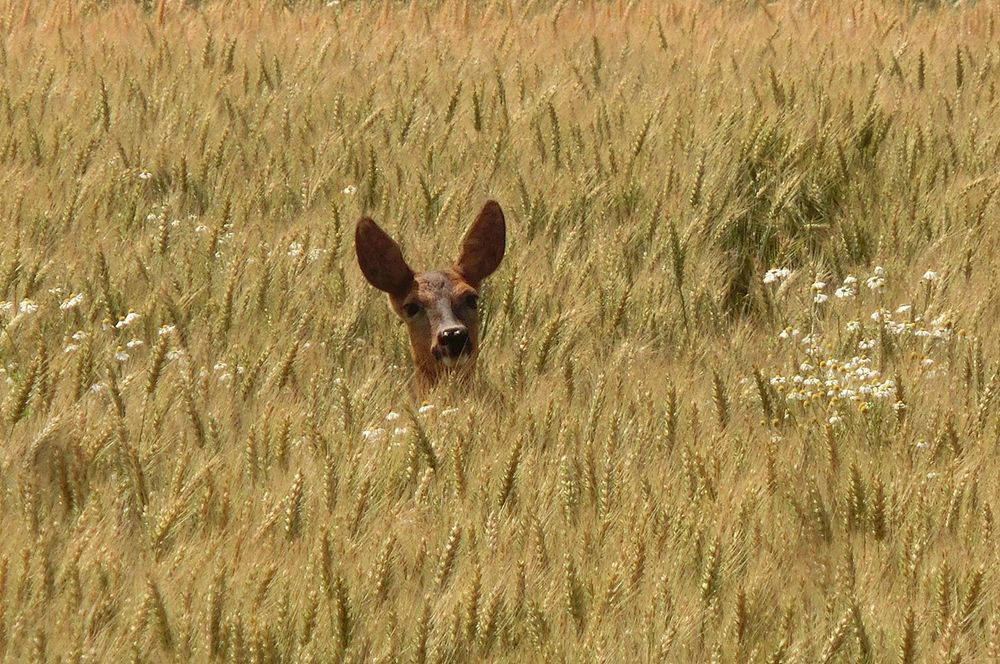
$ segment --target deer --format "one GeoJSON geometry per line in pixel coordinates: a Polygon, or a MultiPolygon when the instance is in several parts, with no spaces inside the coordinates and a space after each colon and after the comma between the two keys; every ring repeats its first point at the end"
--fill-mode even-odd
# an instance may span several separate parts
{"type": "Polygon", "coordinates": [[[499,266],[505,253],[506,227],[503,211],[496,201],[488,200],[461,240],[457,259],[451,267],[433,271],[416,272],[407,264],[399,244],[367,215],[358,221],[355,231],[355,248],[359,266],[366,280],[377,289],[387,294],[390,308],[406,325],[415,372],[415,381],[418,388],[430,388],[447,374],[470,375],[477,360],[480,341],[478,311],[480,286],[499,266]]]}

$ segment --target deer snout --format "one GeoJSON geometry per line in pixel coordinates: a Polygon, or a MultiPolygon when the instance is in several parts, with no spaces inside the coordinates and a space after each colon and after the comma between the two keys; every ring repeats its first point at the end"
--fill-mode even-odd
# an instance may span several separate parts
{"type": "Polygon", "coordinates": [[[438,332],[437,343],[442,358],[457,358],[468,350],[469,335],[468,330],[464,327],[451,327],[438,332]]]}

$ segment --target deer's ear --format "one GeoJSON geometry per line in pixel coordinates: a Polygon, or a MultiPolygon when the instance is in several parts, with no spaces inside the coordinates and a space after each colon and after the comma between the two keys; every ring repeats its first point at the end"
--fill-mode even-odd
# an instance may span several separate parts
{"type": "Polygon", "coordinates": [[[476,288],[479,282],[494,272],[500,264],[505,252],[505,219],[500,205],[496,201],[488,200],[462,240],[459,257],[454,267],[463,278],[476,288]]]}
{"type": "Polygon", "coordinates": [[[355,237],[355,245],[358,262],[362,272],[369,283],[378,289],[393,295],[403,295],[408,291],[414,281],[414,274],[404,259],[399,245],[370,218],[364,217],[357,223],[355,237]]]}

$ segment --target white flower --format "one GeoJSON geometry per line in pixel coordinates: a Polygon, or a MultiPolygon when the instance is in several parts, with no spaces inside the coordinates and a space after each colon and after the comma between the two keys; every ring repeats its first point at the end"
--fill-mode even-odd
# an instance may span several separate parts
{"type": "Polygon", "coordinates": [[[172,361],[178,359],[183,356],[183,351],[179,349],[172,349],[167,352],[166,355],[167,360],[172,361]]]}
{"type": "Polygon", "coordinates": [[[930,472],[926,474],[927,479],[934,479],[938,477],[940,473],[936,472],[930,472]]]}
{"type": "Polygon", "coordinates": [[[912,310],[912,306],[908,304],[905,304],[898,307],[895,311],[896,314],[904,314],[908,313],[912,310]]]}
{"type": "Polygon", "coordinates": [[[880,266],[876,266],[874,270],[874,275],[866,280],[866,284],[869,289],[877,291],[885,287],[885,270],[880,266]]]}
{"type": "Polygon", "coordinates": [[[922,280],[929,282],[936,281],[939,277],[938,273],[934,271],[928,270],[922,276],[922,280]]]}
{"type": "Polygon", "coordinates": [[[934,360],[930,358],[925,358],[921,360],[921,364],[924,368],[928,368],[934,365],[934,360]]]}
{"type": "Polygon", "coordinates": [[[887,323],[887,329],[894,334],[899,335],[906,334],[912,326],[912,323],[896,322],[891,321],[887,323]]]}
{"type": "Polygon", "coordinates": [[[849,274],[844,278],[843,283],[844,285],[849,287],[858,284],[858,279],[854,274],[849,274]]]}
{"type": "Polygon", "coordinates": [[[94,394],[98,393],[104,389],[105,389],[105,385],[101,382],[97,382],[92,385],[89,389],[90,393],[94,393],[94,394]]]}
{"type": "Polygon", "coordinates": [[[356,193],[357,189],[357,187],[353,185],[349,185],[343,189],[342,193],[346,195],[352,195],[356,193]]]}
{"type": "Polygon", "coordinates": [[[80,342],[87,338],[87,334],[81,330],[74,333],[71,338],[75,341],[80,342]]]}
{"type": "Polygon", "coordinates": [[[166,335],[172,333],[176,329],[175,325],[167,325],[161,326],[158,330],[158,336],[166,335]]]}
{"type": "Polygon", "coordinates": [[[77,350],[80,347],[76,344],[69,344],[64,347],[64,353],[71,353],[77,350]]]}
{"type": "Polygon", "coordinates": [[[835,289],[834,295],[839,299],[846,299],[851,298],[857,293],[854,289],[847,286],[842,286],[835,289]]]}
{"type": "Polygon", "coordinates": [[[886,399],[894,395],[895,386],[894,382],[890,380],[876,386],[874,390],[874,395],[879,398],[886,399]]]}
{"type": "Polygon", "coordinates": [[[834,411],[828,419],[828,424],[835,426],[843,422],[842,418],[838,412],[834,411]]]}
{"type": "Polygon", "coordinates": [[[393,429],[393,434],[397,436],[404,435],[410,430],[406,427],[397,427],[393,429]]]}
{"type": "Polygon", "coordinates": [[[435,406],[432,404],[423,404],[418,410],[418,414],[426,414],[434,410],[435,406]]]}
{"type": "Polygon", "coordinates": [[[207,226],[203,224],[200,224],[194,228],[194,232],[198,233],[202,233],[208,230],[207,226]]]}
{"type": "Polygon", "coordinates": [[[149,180],[154,176],[148,170],[144,168],[139,171],[138,175],[139,179],[144,180],[149,180]]]}
{"type": "Polygon", "coordinates": [[[126,347],[132,349],[130,348],[135,348],[141,346],[144,342],[137,338],[133,338],[127,342],[126,347]]]}
{"type": "Polygon", "coordinates": [[[33,300],[27,299],[22,299],[19,305],[19,312],[26,314],[34,314],[39,308],[37,304],[33,300]]]}
{"type": "Polygon", "coordinates": [[[930,448],[929,447],[929,443],[925,441],[921,440],[923,441],[918,441],[915,445],[916,448],[921,450],[930,448]]]}
{"type": "Polygon", "coordinates": [[[766,272],[763,278],[763,283],[768,284],[777,282],[790,276],[791,272],[788,268],[772,268],[766,272]]]}
{"type": "Polygon", "coordinates": [[[847,332],[852,333],[856,332],[861,330],[861,325],[860,321],[855,320],[848,323],[846,327],[847,332]]]}
{"type": "Polygon", "coordinates": [[[118,323],[114,325],[116,329],[120,329],[125,327],[129,325],[141,316],[137,313],[130,310],[127,315],[118,321],[118,323]]]}
{"type": "Polygon", "coordinates": [[[77,293],[70,298],[62,302],[58,307],[62,310],[69,310],[74,308],[78,306],[82,303],[84,297],[82,293],[77,293]]]}
{"type": "Polygon", "coordinates": [[[128,361],[130,358],[129,354],[123,349],[119,346],[114,356],[115,361],[123,362],[128,361]]]}
{"type": "Polygon", "coordinates": [[[822,281],[817,281],[812,284],[812,290],[817,291],[821,291],[825,289],[826,283],[822,281]]]}
{"type": "Polygon", "coordinates": [[[385,420],[391,422],[398,420],[400,418],[400,414],[391,410],[390,412],[385,415],[385,420]]]}
{"type": "Polygon", "coordinates": [[[826,302],[829,298],[829,296],[823,293],[816,293],[814,297],[814,302],[817,304],[822,304],[826,302]]]}
{"type": "Polygon", "coordinates": [[[214,372],[215,371],[220,371],[226,369],[228,365],[226,363],[222,362],[217,362],[213,367],[214,372]]]}
{"type": "Polygon", "coordinates": [[[298,242],[292,242],[289,246],[287,252],[287,256],[294,258],[300,256],[303,252],[303,245],[298,242]]]}
{"type": "Polygon", "coordinates": [[[228,372],[224,372],[219,375],[218,379],[220,383],[225,383],[229,382],[232,378],[232,374],[228,372]]]}
{"type": "Polygon", "coordinates": [[[952,324],[945,313],[934,319],[931,324],[934,329],[932,334],[936,338],[942,338],[946,339],[951,337],[952,333],[952,324]]]}
{"type": "Polygon", "coordinates": [[[366,440],[371,441],[375,441],[381,439],[386,433],[385,429],[379,428],[373,428],[371,429],[367,429],[361,432],[362,437],[366,440]]]}

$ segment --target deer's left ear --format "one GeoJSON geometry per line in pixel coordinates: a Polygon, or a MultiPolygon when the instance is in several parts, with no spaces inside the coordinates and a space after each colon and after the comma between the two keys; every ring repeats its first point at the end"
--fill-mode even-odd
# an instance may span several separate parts
{"type": "Polygon", "coordinates": [[[505,219],[500,205],[496,201],[488,200],[462,240],[459,257],[455,265],[456,271],[474,287],[478,287],[480,281],[492,274],[500,264],[505,252],[505,219]]]}

